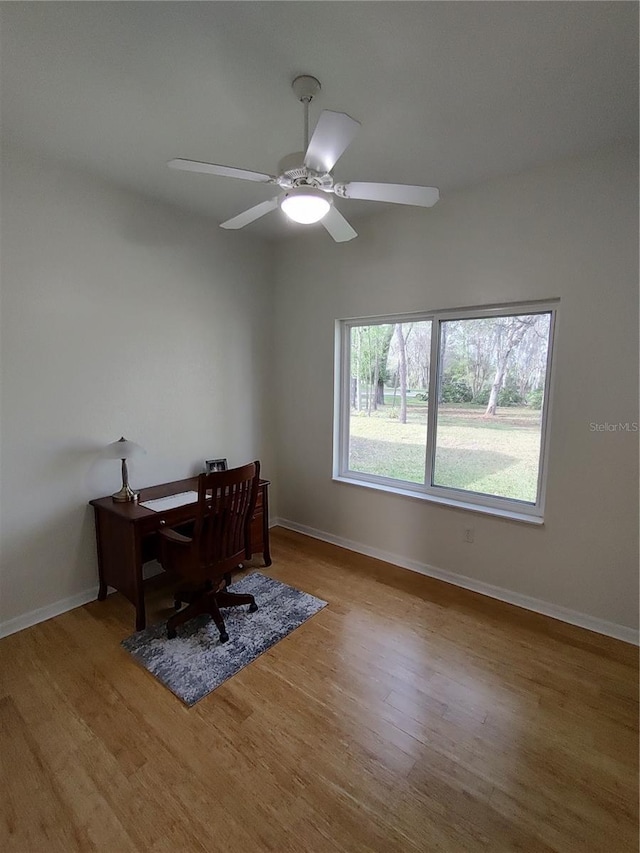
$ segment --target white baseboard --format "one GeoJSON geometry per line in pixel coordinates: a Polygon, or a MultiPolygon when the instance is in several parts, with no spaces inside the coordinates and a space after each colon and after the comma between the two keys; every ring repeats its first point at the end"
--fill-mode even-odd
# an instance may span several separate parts
{"type": "MultiPolygon", "coordinates": [[[[95,585],[85,591],[29,612],[15,618],[0,623],[0,639],[76,608],[97,599],[98,584],[97,579],[95,585]]],[[[146,580],[159,574],[164,570],[155,560],[143,566],[143,577],[146,580]]],[[[111,595],[117,590],[107,587],[107,594],[111,595]]]]}
{"type": "MultiPolygon", "coordinates": [[[[270,521],[270,528],[279,526],[340,547],[428,576],[555,619],[633,644],[639,645],[639,631],[508,590],[423,563],[337,536],[282,518],[275,518],[270,521]]],[[[95,600],[97,596],[97,584],[90,589],[0,623],[0,639],[95,600]]],[[[144,577],[150,577],[161,572],[160,566],[150,566],[144,577]]]]}
{"type": "Polygon", "coordinates": [[[635,645],[639,645],[639,631],[620,625],[496,586],[375,548],[312,528],[287,519],[278,518],[273,520],[272,526],[279,526],[346,549],[387,562],[483,595],[601,634],[635,645]]]}
{"type": "Polygon", "coordinates": [[[97,595],[97,583],[90,589],[21,615],[12,619],[0,623],[0,638],[7,636],[59,615],[96,599],[97,595]]]}

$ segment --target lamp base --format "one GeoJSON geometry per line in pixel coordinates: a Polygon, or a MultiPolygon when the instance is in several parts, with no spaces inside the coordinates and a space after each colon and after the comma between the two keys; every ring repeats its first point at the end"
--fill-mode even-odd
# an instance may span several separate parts
{"type": "Polygon", "coordinates": [[[119,491],[112,495],[113,502],[138,502],[139,494],[134,492],[128,485],[124,485],[119,491]]]}

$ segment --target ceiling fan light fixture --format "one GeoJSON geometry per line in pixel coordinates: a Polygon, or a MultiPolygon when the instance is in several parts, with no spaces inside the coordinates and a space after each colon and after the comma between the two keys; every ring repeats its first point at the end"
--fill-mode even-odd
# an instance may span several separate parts
{"type": "Polygon", "coordinates": [[[302,224],[311,224],[319,222],[329,211],[331,203],[324,193],[311,187],[297,187],[287,191],[280,202],[280,207],[288,218],[295,222],[302,224]]]}

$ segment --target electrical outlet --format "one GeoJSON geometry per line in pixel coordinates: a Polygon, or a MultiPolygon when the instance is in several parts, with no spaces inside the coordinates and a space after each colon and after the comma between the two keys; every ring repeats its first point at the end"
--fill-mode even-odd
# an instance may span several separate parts
{"type": "Polygon", "coordinates": [[[464,529],[464,541],[468,543],[474,543],[474,528],[469,527],[464,529]]]}

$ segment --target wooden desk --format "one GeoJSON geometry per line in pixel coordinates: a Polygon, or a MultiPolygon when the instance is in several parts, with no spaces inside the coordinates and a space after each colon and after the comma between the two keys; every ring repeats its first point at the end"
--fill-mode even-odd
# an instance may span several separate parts
{"type": "MultiPolygon", "coordinates": [[[[157,556],[157,531],[161,526],[174,527],[194,520],[196,503],[192,503],[162,512],[156,512],[139,505],[142,502],[198,489],[198,477],[186,479],[147,488],[140,491],[139,502],[121,503],[114,502],[111,496],[89,501],[94,508],[99,575],[98,600],[105,600],[108,585],[121,592],[136,607],[136,630],[144,629],[146,622],[142,565],[157,556]]],[[[266,567],[271,565],[269,546],[268,503],[268,480],[260,480],[255,511],[251,521],[249,558],[256,553],[262,553],[266,567]]]]}

